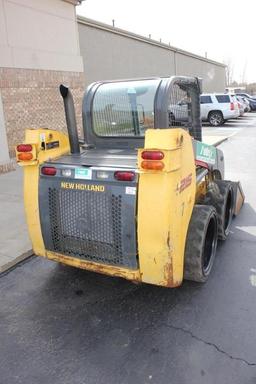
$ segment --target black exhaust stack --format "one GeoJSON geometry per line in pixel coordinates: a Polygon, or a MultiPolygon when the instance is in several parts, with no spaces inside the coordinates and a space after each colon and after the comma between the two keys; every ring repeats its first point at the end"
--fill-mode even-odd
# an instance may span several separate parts
{"type": "Polygon", "coordinates": [[[61,84],[59,88],[60,90],[61,95],[63,99],[65,112],[66,121],[69,139],[70,145],[70,149],[72,154],[78,154],[80,153],[80,149],[76,122],[75,111],[73,98],[69,88],[61,84]]]}

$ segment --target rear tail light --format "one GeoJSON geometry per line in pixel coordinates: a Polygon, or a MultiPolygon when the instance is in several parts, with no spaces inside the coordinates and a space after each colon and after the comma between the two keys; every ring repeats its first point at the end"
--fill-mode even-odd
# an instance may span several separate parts
{"type": "Polygon", "coordinates": [[[133,181],[135,178],[135,172],[127,171],[116,171],[114,175],[115,179],[119,181],[133,181]]]}
{"type": "Polygon", "coordinates": [[[142,160],[141,166],[143,169],[152,170],[162,170],[164,167],[164,163],[161,161],[150,161],[144,160],[143,162],[142,160]]]}
{"type": "Polygon", "coordinates": [[[18,153],[19,152],[31,152],[32,150],[33,149],[31,144],[21,144],[16,147],[18,153]]]}
{"type": "Polygon", "coordinates": [[[43,175],[52,176],[56,175],[57,171],[58,170],[54,167],[42,167],[41,172],[43,175]]]}
{"type": "MultiPolygon", "coordinates": [[[[16,158],[18,162],[27,162],[31,161],[36,160],[36,152],[35,145],[33,144],[20,144],[16,146],[16,158]]],[[[27,165],[28,163],[24,163],[23,165],[27,165]]],[[[32,163],[30,163],[30,164],[34,164],[32,163]]]]}
{"type": "Polygon", "coordinates": [[[28,161],[33,159],[33,154],[29,152],[22,152],[18,154],[18,160],[24,161],[28,161]]]}
{"type": "Polygon", "coordinates": [[[141,155],[142,159],[147,160],[162,160],[164,157],[164,153],[160,151],[150,151],[146,150],[148,151],[143,151],[141,155]]]}
{"type": "Polygon", "coordinates": [[[230,110],[233,111],[235,109],[234,102],[231,102],[230,105],[230,110]]]}

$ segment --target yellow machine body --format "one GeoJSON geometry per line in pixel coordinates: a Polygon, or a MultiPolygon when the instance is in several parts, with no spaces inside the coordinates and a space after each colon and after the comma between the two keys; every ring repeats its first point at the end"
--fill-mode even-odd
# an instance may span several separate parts
{"type": "Polygon", "coordinates": [[[159,170],[143,169],[141,155],[142,149],[138,149],[138,167],[139,179],[138,183],[137,208],[138,269],[134,270],[87,261],[46,250],[41,232],[38,196],[39,180],[39,167],[46,161],[57,158],[70,151],[68,137],[56,131],[43,129],[26,130],[25,143],[33,145],[34,156],[32,161],[17,161],[24,169],[24,192],[25,208],[30,236],[35,254],[46,257],[52,260],[76,267],[114,276],[119,276],[130,280],[168,287],[175,287],[181,284],[183,279],[184,253],[187,231],[195,201],[196,191],[196,185],[195,164],[191,137],[185,130],[179,128],[175,129],[150,129],[146,131],[144,150],[158,150],[164,153],[163,164],[163,169],[159,170]],[[55,148],[49,144],[59,142],[55,148]]]}
{"type": "Polygon", "coordinates": [[[25,139],[24,144],[32,144],[33,159],[29,161],[20,161],[18,157],[18,152],[16,146],[16,156],[18,164],[24,168],[24,200],[25,210],[29,233],[35,255],[46,256],[46,252],[41,231],[38,197],[39,179],[39,166],[50,159],[54,159],[70,151],[68,137],[64,134],[57,131],[45,129],[27,129],[25,133],[25,139]],[[55,143],[54,146],[50,144],[55,143]]]}
{"type": "Polygon", "coordinates": [[[195,200],[196,183],[195,176],[195,165],[191,137],[182,129],[169,129],[147,130],[145,140],[145,148],[149,150],[158,149],[164,153],[164,167],[162,171],[142,170],[141,165],[141,149],[138,157],[140,173],[138,199],[138,249],[142,281],[153,284],[170,287],[174,287],[180,285],[183,279],[184,253],[187,231],[195,200]]]}

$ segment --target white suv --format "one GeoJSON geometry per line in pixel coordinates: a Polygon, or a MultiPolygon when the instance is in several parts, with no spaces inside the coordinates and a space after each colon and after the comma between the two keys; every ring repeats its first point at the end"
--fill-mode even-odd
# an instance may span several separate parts
{"type": "Polygon", "coordinates": [[[223,124],[227,120],[236,118],[240,115],[237,101],[229,94],[215,93],[210,94],[202,94],[200,97],[201,111],[201,115],[202,121],[207,121],[213,126],[218,126],[223,124]]]}

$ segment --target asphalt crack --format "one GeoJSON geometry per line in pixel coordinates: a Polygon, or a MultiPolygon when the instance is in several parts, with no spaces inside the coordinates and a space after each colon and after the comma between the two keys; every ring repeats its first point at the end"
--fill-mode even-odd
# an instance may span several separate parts
{"type": "Polygon", "coordinates": [[[238,357],[234,356],[228,353],[221,348],[217,345],[211,342],[207,341],[203,339],[198,336],[194,335],[190,330],[180,327],[169,324],[163,324],[163,326],[179,331],[180,331],[188,335],[194,339],[206,345],[210,346],[214,348],[220,353],[224,355],[230,359],[245,363],[248,366],[256,366],[256,363],[247,361],[248,360],[238,357]]]}

